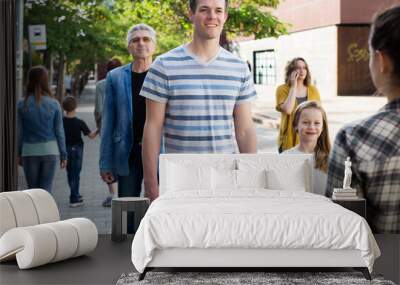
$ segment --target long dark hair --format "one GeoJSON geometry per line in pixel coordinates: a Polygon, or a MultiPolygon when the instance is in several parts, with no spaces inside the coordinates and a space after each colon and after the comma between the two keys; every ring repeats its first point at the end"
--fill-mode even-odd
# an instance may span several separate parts
{"type": "Polygon", "coordinates": [[[373,23],[371,29],[369,39],[370,45],[374,51],[381,51],[387,54],[391,60],[393,64],[393,73],[396,83],[400,85],[400,5],[397,5],[382,12],[375,15],[373,23]]]}
{"type": "Polygon", "coordinates": [[[51,91],[49,86],[48,75],[47,69],[43,66],[38,65],[40,66],[35,66],[31,68],[28,72],[28,80],[26,88],[25,100],[25,104],[29,96],[34,96],[36,105],[37,104],[39,104],[42,96],[52,96],[51,91]]]}
{"type": "Polygon", "coordinates": [[[306,77],[304,80],[304,84],[305,86],[309,86],[311,83],[311,75],[308,64],[307,63],[304,58],[300,57],[296,57],[287,63],[285,70],[285,83],[289,86],[291,86],[290,81],[290,77],[292,73],[296,68],[296,65],[297,61],[303,61],[305,65],[307,72],[306,77]]]}
{"type": "Polygon", "coordinates": [[[331,147],[328,128],[328,123],[326,113],[322,107],[319,101],[310,100],[312,101],[307,101],[299,104],[295,111],[293,122],[293,126],[294,136],[296,136],[297,131],[297,127],[302,111],[306,109],[316,109],[320,111],[322,115],[323,121],[323,126],[321,134],[318,138],[317,143],[314,150],[315,158],[315,168],[319,169],[327,174],[328,166],[328,160],[331,147]]]}

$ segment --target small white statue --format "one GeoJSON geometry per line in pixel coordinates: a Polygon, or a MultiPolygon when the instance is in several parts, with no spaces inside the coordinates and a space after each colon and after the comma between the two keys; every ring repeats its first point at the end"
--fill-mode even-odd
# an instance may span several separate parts
{"type": "Polygon", "coordinates": [[[351,186],[352,172],[351,168],[351,164],[350,157],[347,157],[346,161],[345,162],[344,181],[343,179],[343,189],[352,189],[351,186]]]}

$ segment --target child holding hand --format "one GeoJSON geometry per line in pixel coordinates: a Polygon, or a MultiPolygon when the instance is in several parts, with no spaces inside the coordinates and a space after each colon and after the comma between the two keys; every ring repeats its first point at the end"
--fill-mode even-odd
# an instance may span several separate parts
{"type": "Polygon", "coordinates": [[[66,96],[62,104],[65,114],[63,121],[65,133],[68,162],[66,169],[67,173],[68,182],[70,189],[70,207],[78,207],[83,205],[83,199],[79,192],[80,174],[82,168],[83,150],[84,145],[81,134],[82,133],[92,139],[94,139],[98,133],[98,129],[92,132],[84,121],[76,117],[77,100],[72,96],[66,96]]]}

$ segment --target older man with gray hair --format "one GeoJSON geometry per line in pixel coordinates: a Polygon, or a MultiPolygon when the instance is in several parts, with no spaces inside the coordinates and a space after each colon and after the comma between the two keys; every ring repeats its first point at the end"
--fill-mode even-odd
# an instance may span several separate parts
{"type": "MultiPolygon", "coordinates": [[[[152,62],[152,58],[156,45],[156,34],[153,28],[145,24],[141,23],[130,28],[127,34],[127,48],[133,59],[131,63],[112,70],[107,74],[106,83],[106,92],[104,101],[101,134],[100,159],[99,164],[101,177],[107,183],[114,181],[116,177],[118,181],[118,193],[119,197],[136,197],[140,196],[143,177],[142,158],[142,148],[141,144],[146,114],[145,99],[139,95],[144,80],[152,62]]],[[[132,232],[132,225],[128,224],[128,232],[132,232]]]]}

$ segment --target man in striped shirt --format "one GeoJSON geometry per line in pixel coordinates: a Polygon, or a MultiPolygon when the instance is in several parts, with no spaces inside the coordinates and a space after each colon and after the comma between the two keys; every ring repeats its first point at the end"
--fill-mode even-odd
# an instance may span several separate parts
{"type": "Polygon", "coordinates": [[[145,195],[152,200],[158,196],[157,169],[157,163],[162,133],[164,131],[165,153],[235,153],[236,144],[240,152],[249,153],[256,153],[256,135],[251,116],[251,102],[256,95],[248,67],[245,62],[219,46],[220,35],[227,17],[227,0],[190,0],[190,6],[189,15],[194,27],[194,34],[191,42],[172,50],[157,58],[150,68],[142,88],[140,95],[146,97],[146,120],[143,137],[143,158],[145,195]]]}

